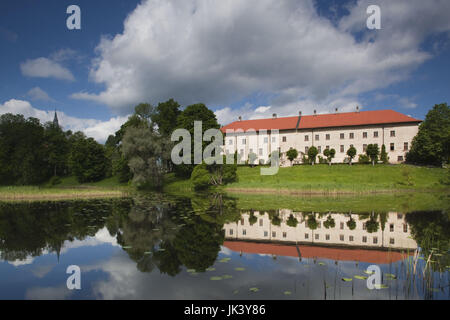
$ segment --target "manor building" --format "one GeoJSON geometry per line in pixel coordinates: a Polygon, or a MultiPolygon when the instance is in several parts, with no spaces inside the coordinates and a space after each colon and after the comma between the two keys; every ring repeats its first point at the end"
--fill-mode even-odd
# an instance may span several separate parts
{"type": "Polygon", "coordinates": [[[278,150],[281,158],[281,166],[292,165],[286,157],[286,152],[291,148],[297,149],[299,156],[293,163],[301,163],[303,156],[307,155],[309,147],[314,146],[318,149],[318,156],[325,158],[323,151],[328,148],[337,151],[332,163],[340,163],[348,161],[347,150],[353,146],[357,152],[354,161],[358,161],[358,155],[365,154],[367,146],[371,144],[378,144],[380,152],[384,144],[390,163],[402,163],[411,146],[412,140],[417,133],[421,120],[416,119],[398,112],[391,110],[361,111],[357,108],[356,112],[322,114],[306,115],[302,116],[301,111],[298,116],[278,118],[275,113],[271,119],[244,120],[240,119],[221,128],[225,136],[224,152],[228,154],[237,152],[245,162],[248,158],[249,154],[254,153],[257,157],[259,162],[267,162],[271,153],[278,150]]]}

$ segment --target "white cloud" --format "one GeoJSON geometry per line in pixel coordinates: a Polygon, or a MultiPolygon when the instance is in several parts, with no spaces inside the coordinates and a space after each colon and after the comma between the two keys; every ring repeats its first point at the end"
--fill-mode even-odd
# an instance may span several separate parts
{"type": "Polygon", "coordinates": [[[54,101],[46,92],[39,87],[34,87],[27,92],[27,96],[31,98],[30,99],[35,100],[48,101],[46,102],[53,101],[54,101]]]}
{"type": "Polygon", "coordinates": [[[68,69],[64,67],[59,63],[44,57],[39,58],[27,60],[20,65],[21,71],[23,75],[30,77],[50,78],[54,78],[63,80],[74,81],[75,79],[72,73],[68,69]]]}
{"type": "MultiPolygon", "coordinates": [[[[142,2],[125,20],[123,33],[101,41],[97,48],[98,56],[93,62],[89,77],[95,82],[104,84],[106,89],[99,93],[80,92],[72,94],[72,98],[92,100],[106,104],[121,112],[142,101],[158,102],[173,98],[185,105],[200,101],[210,105],[222,106],[216,113],[221,119],[235,119],[238,114],[253,116],[255,112],[245,107],[236,112],[225,105],[261,92],[273,97],[270,101],[270,111],[282,115],[297,114],[299,109],[310,113],[314,109],[334,110],[334,102],[341,109],[349,108],[349,103],[357,102],[361,93],[386,87],[407,78],[412,70],[431,57],[429,53],[422,51],[420,45],[428,35],[437,32],[447,32],[450,28],[447,14],[450,2],[446,0],[381,1],[383,31],[365,31],[367,1],[359,1],[349,9],[351,14],[334,23],[318,15],[312,0],[301,1],[287,0],[224,0],[219,2],[206,0],[152,0],[142,2]],[[355,32],[362,32],[364,36],[360,39],[355,36],[355,32]]],[[[258,109],[257,115],[268,110],[258,109]]]]}
{"type": "MultiPolygon", "coordinates": [[[[104,121],[93,119],[87,119],[72,117],[67,115],[63,112],[58,111],[59,124],[63,127],[64,130],[81,131],[85,133],[88,137],[92,137],[101,143],[105,142],[108,136],[118,130],[123,123],[127,121],[128,116],[120,116],[114,117],[106,121],[104,121]]],[[[54,115],[54,111],[47,111],[34,108],[28,101],[12,99],[0,105],[0,115],[5,113],[22,114],[27,118],[32,117],[38,118],[43,123],[53,120],[54,115]]]]}

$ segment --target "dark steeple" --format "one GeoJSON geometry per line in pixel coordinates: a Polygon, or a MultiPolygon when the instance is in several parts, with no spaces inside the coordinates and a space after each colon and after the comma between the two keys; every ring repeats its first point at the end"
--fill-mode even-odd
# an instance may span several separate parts
{"type": "Polygon", "coordinates": [[[59,126],[59,124],[56,110],[55,108],[54,120],[53,121],[53,125],[57,126],[58,128],[59,126]]]}

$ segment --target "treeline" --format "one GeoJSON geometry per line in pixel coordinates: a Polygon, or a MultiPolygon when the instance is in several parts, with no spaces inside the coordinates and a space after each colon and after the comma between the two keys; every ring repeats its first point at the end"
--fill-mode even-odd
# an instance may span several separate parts
{"type": "Polygon", "coordinates": [[[56,122],[48,122],[42,125],[38,119],[32,117],[25,119],[23,115],[3,114],[0,118],[0,185],[34,185],[43,183],[53,177],[52,182],[56,184],[61,176],[75,175],[80,182],[96,181],[107,176],[110,166],[104,147],[91,138],[87,138],[82,132],[63,131],[56,122]]]}

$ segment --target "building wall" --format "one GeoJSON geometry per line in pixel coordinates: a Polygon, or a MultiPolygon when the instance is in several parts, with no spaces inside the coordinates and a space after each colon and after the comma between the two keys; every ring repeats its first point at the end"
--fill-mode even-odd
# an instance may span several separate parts
{"type": "Polygon", "coordinates": [[[302,214],[288,209],[280,210],[280,217],[282,221],[280,226],[276,226],[272,224],[267,213],[255,211],[254,214],[258,219],[256,223],[251,226],[249,222],[249,213],[244,213],[241,220],[236,223],[229,223],[224,225],[225,239],[243,240],[270,241],[310,243],[328,245],[340,245],[360,247],[377,248],[408,249],[413,250],[417,248],[417,243],[411,238],[410,229],[406,223],[404,218],[404,214],[393,212],[388,213],[384,231],[382,229],[380,224],[378,231],[373,233],[368,233],[365,229],[364,225],[367,220],[359,220],[358,215],[352,215],[353,220],[356,222],[356,229],[350,230],[347,225],[349,217],[343,214],[331,214],[335,222],[335,227],[326,229],[323,224],[327,219],[328,214],[319,219],[316,214],[316,220],[319,226],[317,229],[313,230],[307,227],[307,223],[302,214]],[[291,214],[297,219],[299,223],[295,228],[287,225],[286,222],[291,214]]]}
{"type": "MultiPolygon", "coordinates": [[[[406,153],[410,149],[412,141],[418,130],[418,124],[394,124],[390,125],[325,128],[304,130],[290,130],[280,131],[278,136],[270,133],[260,134],[254,132],[250,133],[236,133],[226,135],[225,142],[225,150],[231,153],[243,151],[243,158],[247,160],[250,149],[266,162],[269,154],[279,148],[282,154],[282,158],[286,159],[284,154],[291,148],[295,148],[299,153],[298,162],[302,159],[303,154],[307,154],[307,148],[314,146],[319,149],[319,156],[325,157],[322,152],[328,147],[336,149],[336,154],[333,163],[342,163],[347,157],[346,153],[352,144],[356,148],[357,153],[353,161],[358,161],[358,155],[365,154],[365,147],[370,144],[378,144],[379,148],[384,144],[386,147],[390,163],[400,163],[404,161],[406,153]],[[230,140],[234,140],[232,144],[228,144],[230,140]],[[245,138],[245,144],[242,142],[245,138]],[[260,155],[260,149],[263,149],[260,155]]],[[[290,165],[290,161],[283,161],[282,164],[290,165]]]]}

